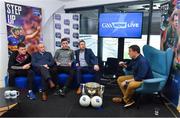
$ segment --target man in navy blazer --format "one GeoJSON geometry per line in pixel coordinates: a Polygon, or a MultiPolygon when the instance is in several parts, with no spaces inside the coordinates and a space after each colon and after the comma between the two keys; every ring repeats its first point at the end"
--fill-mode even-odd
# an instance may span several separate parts
{"type": "MultiPolygon", "coordinates": [[[[81,40],[79,43],[79,48],[81,49],[76,50],[75,53],[76,60],[77,72],[77,81],[79,85],[81,82],[82,77],[81,77],[83,73],[85,73],[89,72],[90,73],[94,73],[95,75],[95,82],[99,83],[99,72],[98,72],[99,70],[98,61],[96,57],[91,49],[86,48],[86,45],[84,40],[81,40]]],[[[77,91],[77,94],[80,94],[81,92],[80,86],[77,91]]]]}

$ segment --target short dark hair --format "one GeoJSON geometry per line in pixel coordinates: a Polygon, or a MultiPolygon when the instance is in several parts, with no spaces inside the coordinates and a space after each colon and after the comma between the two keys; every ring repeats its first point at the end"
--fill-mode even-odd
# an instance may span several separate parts
{"type": "Polygon", "coordinates": [[[63,41],[67,41],[68,43],[68,38],[62,38],[61,40],[61,44],[63,41]]]}
{"type": "Polygon", "coordinates": [[[85,43],[85,41],[84,40],[80,40],[79,42],[79,46],[81,42],[85,43]]]}
{"type": "Polygon", "coordinates": [[[138,52],[136,53],[140,53],[140,47],[137,45],[132,45],[128,48],[131,49],[133,49],[131,50],[138,52]]]}
{"type": "Polygon", "coordinates": [[[178,16],[177,12],[176,14],[175,12],[172,16],[172,21],[174,21],[174,16],[178,16]]]}
{"type": "Polygon", "coordinates": [[[22,29],[18,27],[14,27],[16,28],[12,28],[11,31],[11,32],[15,33],[15,31],[20,30],[22,29]]]}
{"type": "Polygon", "coordinates": [[[21,42],[21,44],[20,42],[17,46],[17,48],[23,47],[27,47],[26,46],[25,44],[21,42]]]}

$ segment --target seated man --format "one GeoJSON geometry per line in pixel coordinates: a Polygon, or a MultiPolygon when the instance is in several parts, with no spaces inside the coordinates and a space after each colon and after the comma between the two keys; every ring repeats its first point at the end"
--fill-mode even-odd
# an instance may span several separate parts
{"type": "Polygon", "coordinates": [[[150,66],[147,60],[140,54],[140,50],[139,46],[135,45],[133,45],[129,47],[129,55],[132,59],[132,60],[127,66],[126,63],[122,62],[118,63],[121,64],[119,65],[125,68],[129,71],[132,70],[133,74],[133,75],[124,76],[120,76],[117,80],[119,86],[123,94],[123,99],[119,97],[117,97],[113,98],[113,102],[123,102],[125,103],[124,107],[128,107],[134,104],[135,103],[133,99],[132,100],[132,96],[133,94],[135,89],[141,86],[143,80],[148,79],[153,77],[152,71],[150,66]]]}
{"type": "Polygon", "coordinates": [[[21,43],[20,43],[17,45],[18,51],[13,52],[10,56],[8,64],[9,81],[9,85],[10,87],[14,87],[15,85],[15,77],[20,76],[27,76],[28,82],[28,90],[29,88],[28,95],[29,99],[36,99],[36,97],[33,92],[32,89],[32,83],[34,78],[34,74],[32,70],[31,69],[31,56],[26,52],[26,48],[25,44],[21,43]]]}
{"type": "MultiPolygon", "coordinates": [[[[86,48],[85,41],[83,40],[82,39],[79,43],[79,48],[81,49],[76,50],[75,53],[76,60],[77,72],[77,81],[79,85],[82,81],[82,74],[84,73],[91,72],[89,73],[94,73],[95,75],[95,82],[99,83],[99,70],[98,61],[91,49],[86,48]]],[[[79,87],[77,91],[77,94],[80,94],[81,92],[81,88],[79,87]]]]}
{"type": "Polygon", "coordinates": [[[68,89],[70,86],[73,80],[73,69],[71,67],[72,61],[73,63],[74,55],[73,50],[70,49],[68,45],[68,39],[64,38],[61,41],[61,47],[63,48],[56,50],[55,54],[54,59],[56,63],[56,67],[55,65],[52,70],[53,79],[54,77],[57,82],[58,78],[57,77],[58,73],[69,73],[70,75],[63,88],[58,90],[55,94],[56,95],[60,95],[65,96],[66,92],[67,94],[68,89]]]}
{"type": "Polygon", "coordinates": [[[46,52],[45,50],[45,46],[42,44],[38,44],[38,52],[33,53],[32,56],[32,65],[35,72],[40,74],[42,77],[42,83],[43,87],[42,94],[42,100],[45,101],[47,100],[47,95],[46,93],[48,84],[47,86],[47,82],[49,83],[50,87],[51,88],[55,87],[55,85],[51,79],[50,70],[50,68],[54,65],[54,61],[52,56],[50,52],[46,52]]]}

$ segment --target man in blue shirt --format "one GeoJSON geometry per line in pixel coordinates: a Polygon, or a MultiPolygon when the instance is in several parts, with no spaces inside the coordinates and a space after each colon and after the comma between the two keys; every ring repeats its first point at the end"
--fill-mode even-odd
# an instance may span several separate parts
{"type": "Polygon", "coordinates": [[[54,64],[54,60],[50,52],[45,51],[45,46],[42,44],[38,44],[38,52],[33,53],[32,56],[32,64],[33,68],[37,74],[38,72],[42,77],[42,84],[44,88],[43,89],[42,96],[42,100],[45,101],[47,100],[47,95],[46,93],[48,84],[47,86],[47,83],[48,81],[50,88],[54,88],[55,86],[54,81],[53,83],[52,78],[50,74],[51,70],[50,70],[51,68],[54,64]]]}
{"type": "Polygon", "coordinates": [[[123,94],[123,98],[117,97],[113,98],[113,102],[125,102],[125,103],[124,107],[128,107],[134,104],[135,103],[133,99],[132,100],[132,96],[134,92],[134,90],[141,86],[143,80],[152,78],[153,76],[151,68],[148,61],[140,54],[140,50],[139,46],[135,45],[133,45],[129,47],[129,55],[132,59],[132,61],[127,65],[126,63],[122,62],[118,63],[123,67],[127,69],[125,70],[132,71],[133,73],[133,75],[121,76],[117,79],[118,84],[123,94]]]}

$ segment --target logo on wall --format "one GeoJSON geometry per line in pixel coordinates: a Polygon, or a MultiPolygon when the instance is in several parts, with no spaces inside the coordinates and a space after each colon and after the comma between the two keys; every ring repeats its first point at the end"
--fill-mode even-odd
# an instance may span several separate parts
{"type": "Polygon", "coordinates": [[[61,15],[57,14],[55,14],[54,17],[55,20],[61,20],[61,15]]]}
{"type": "Polygon", "coordinates": [[[77,24],[73,24],[73,29],[78,30],[79,29],[79,25],[77,24]]]}
{"type": "Polygon", "coordinates": [[[56,45],[55,49],[58,49],[60,46],[59,40],[60,42],[62,38],[68,38],[68,40],[70,48],[74,50],[77,49],[79,40],[79,22],[80,16],[79,14],[65,13],[58,13],[54,14],[54,23],[55,39],[56,45]]]}
{"type": "Polygon", "coordinates": [[[70,29],[64,29],[64,34],[70,34],[70,29]]]}
{"type": "Polygon", "coordinates": [[[61,24],[55,24],[55,29],[61,29],[61,24]]]}
{"type": "Polygon", "coordinates": [[[74,20],[78,21],[79,19],[79,15],[73,15],[73,20],[74,20]]]}
{"type": "Polygon", "coordinates": [[[79,39],[79,33],[73,33],[73,38],[79,39]]]}
{"type": "Polygon", "coordinates": [[[61,47],[61,42],[60,41],[56,41],[56,45],[57,47],[61,47]]]}
{"type": "Polygon", "coordinates": [[[65,25],[70,25],[70,20],[69,19],[65,19],[64,22],[65,25]]]}
{"type": "Polygon", "coordinates": [[[17,45],[21,42],[25,43],[26,44],[28,48],[28,51],[31,55],[32,51],[36,51],[36,45],[41,42],[42,42],[41,28],[42,16],[41,9],[39,8],[27,6],[20,5],[6,2],[5,5],[6,18],[7,28],[8,52],[10,54],[15,51],[17,51],[17,45]]]}
{"type": "Polygon", "coordinates": [[[61,37],[61,33],[57,32],[55,33],[55,37],[60,39],[61,37]]]}

